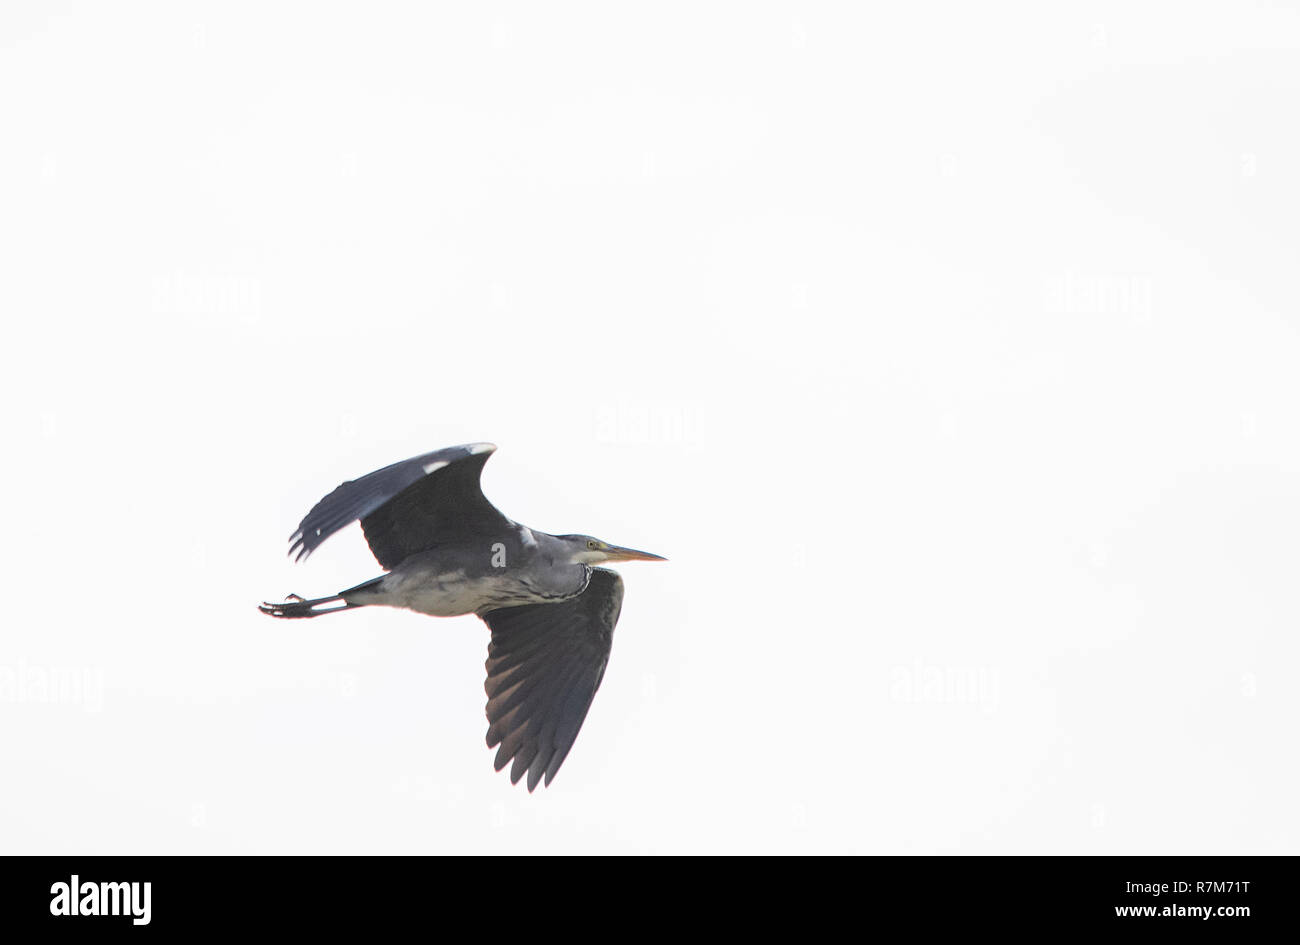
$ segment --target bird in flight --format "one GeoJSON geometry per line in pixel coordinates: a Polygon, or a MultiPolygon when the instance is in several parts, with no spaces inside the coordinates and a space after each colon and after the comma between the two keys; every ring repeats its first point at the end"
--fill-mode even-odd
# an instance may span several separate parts
{"type": "Polygon", "coordinates": [[[259,610],[277,618],[309,618],[371,605],[395,606],[438,617],[477,614],[491,631],[486,668],[488,748],[498,747],[494,765],[498,771],[513,760],[510,777],[514,784],[527,772],[530,793],[543,778],[548,787],[572,747],[604,674],[623,597],[623,582],[615,571],[593,566],[606,562],[665,559],[660,556],[610,544],[587,535],[552,535],[515,523],[500,513],[481,493],[480,474],[495,445],[476,443],[442,449],[402,461],[340,485],[311,508],[291,537],[290,555],[300,562],[333,534],[358,519],[371,550],[386,574],[329,597],[308,599],[292,594],[285,603],[262,603],[259,610]]]}

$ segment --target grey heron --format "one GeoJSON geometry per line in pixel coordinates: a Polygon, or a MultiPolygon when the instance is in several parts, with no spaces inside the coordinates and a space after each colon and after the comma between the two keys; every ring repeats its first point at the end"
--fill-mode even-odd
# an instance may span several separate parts
{"type": "Polygon", "coordinates": [[[371,549],[385,574],[329,597],[307,599],[292,594],[286,603],[261,603],[260,611],[278,618],[309,618],[371,605],[393,606],[439,617],[476,614],[491,630],[486,669],[488,748],[498,747],[494,765],[498,771],[513,760],[510,777],[514,784],[527,772],[530,793],[543,778],[548,787],[572,746],[603,677],[623,599],[623,583],[617,572],[594,566],[604,562],[665,559],[660,556],[610,544],[587,535],[549,535],[511,521],[490,504],[481,491],[479,476],[495,445],[480,443],[446,448],[398,462],[341,485],[311,508],[291,537],[290,556],[301,562],[334,533],[358,519],[371,549]]]}

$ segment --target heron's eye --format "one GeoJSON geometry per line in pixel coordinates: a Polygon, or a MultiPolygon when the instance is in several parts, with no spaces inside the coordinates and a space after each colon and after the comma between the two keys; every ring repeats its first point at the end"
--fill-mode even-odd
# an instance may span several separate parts
{"type": "Polygon", "coordinates": [[[598,547],[598,543],[594,540],[589,540],[587,543],[588,548],[595,551],[598,547]]]}

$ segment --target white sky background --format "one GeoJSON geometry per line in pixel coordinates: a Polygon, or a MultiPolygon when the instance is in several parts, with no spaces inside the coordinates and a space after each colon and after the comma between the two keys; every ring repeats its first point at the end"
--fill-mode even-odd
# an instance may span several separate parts
{"type": "Polygon", "coordinates": [[[0,10],[0,309],[4,315],[4,604],[0,642],[0,850],[7,853],[420,852],[1296,853],[1300,397],[1298,313],[1300,12],[1277,5],[1121,3],[1047,9],[1042,4],[828,5],[451,5],[5,4],[0,10]],[[308,622],[274,622],[255,611],[258,600],[332,593],[380,573],[355,526],[294,567],[285,540],[309,506],[341,481],[418,452],[478,439],[499,443],[484,490],[507,515],[548,532],[583,532],[671,557],[669,565],[622,565],[627,595],[607,676],[573,752],[550,790],[513,788],[484,745],[483,625],[376,608],[308,622]]]}

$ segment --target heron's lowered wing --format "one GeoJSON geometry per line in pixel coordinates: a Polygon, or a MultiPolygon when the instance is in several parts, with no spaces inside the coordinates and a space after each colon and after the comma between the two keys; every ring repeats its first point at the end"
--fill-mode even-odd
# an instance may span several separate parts
{"type": "Polygon", "coordinates": [[[489,749],[500,745],[494,764],[499,771],[513,758],[510,778],[516,784],[526,770],[530,793],[544,776],[548,787],[571,748],[603,677],[623,599],[623,583],[617,572],[594,568],[587,589],[576,598],[553,604],[531,604],[494,610],[481,616],[491,629],[486,682],[489,749]]]}
{"type": "Polygon", "coordinates": [[[333,534],[359,518],[368,543],[382,567],[390,570],[405,558],[442,540],[454,540],[467,536],[488,537],[512,524],[483,497],[479,483],[481,469],[496,447],[486,442],[446,448],[393,464],[339,486],[310,509],[291,538],[290,554],[301,561],[333,534]]]}

